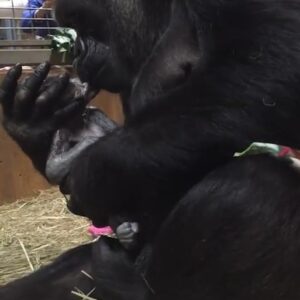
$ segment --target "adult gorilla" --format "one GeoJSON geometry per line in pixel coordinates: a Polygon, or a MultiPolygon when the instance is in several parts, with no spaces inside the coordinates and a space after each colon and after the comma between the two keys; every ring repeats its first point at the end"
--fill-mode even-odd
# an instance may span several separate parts
{"type": "MultiPolygon", "coordinates": [[[[57,0],[57,16],[62,25],[74,27],[78,32],[80,49],[76,65],[82,80],[89,82],[92,90],[103,88],[121,92],[127,119],[124,127],[116,129],[86,149],[74,162],[65,183],[72,196],[71,206],[90,218],[97,225],[103,225],[120,216],[139,223],[143,239],[154,244],[151,255],[146,254],[146,264],[142,262],[144,250],[138,259],[148,286],[141,294],[138,287],[136,298],[165,299],[298,299],[300,295],[298,259],[299,245],[299,174],[286,162],[263,156],[231,160],[233,153],[244,148],[253,141],[265,141],[300,147],[298,132],[300,61],[300,1],[243,0],[207,1],[201,0],[145,1],[141,0],[131,1],[106,0],[92,1],[57,0]],[[215,170],[203,179],[211,169],[215,170]]],[[[24,108],[21,96],[17,94],[14,104],[17,110],[4,103],[6,115],[6,127],[43,173],[54,133],[66,116],[73,113],[74,105],[55,112],[46,118],[31,118],[31,110],[35,105],[24,108]],[[40,149],[41,139],[45,141],[40,149]]],[[[20,71],[16,66],[5,83],[3,100],[13,91],[20,71]]],[[[29,81],[37,90],[47,73],[46,66],[42,66],[36,79],[29,81]]],[[[127,268],[121,266],[112,270],[110,275],[114,277],[127,268]]],[[[106,279],[102,277],[99,283],[100,291],[106,279]]]]}
{"type": "Polygon", "coordinates": [[[298,117],[300,87],[298,83],[300,72],[300,59],[299,54],[300,42],[298,30],[300,23],[299,1],[271,1],[259,0],[231,1],[202,1],[198,0],[182,1],[115,1],[85,1],[58,1],[57,16],[62,25],[74,27],[78,31],[81,50],[75,64],[83,81],[88,81],[92,89],[104,88],[122,93],[126,119],[126,125],[97,142],[75,161],[69,177],[69,188],[73,197],[73,204],[78,207],[98,225],[108,224],[108,216],[123,214],[138,222],[149,240],[161,221],[180,198],[210,170],[231,158],[234,152],[243,149],[254,141],[264,141],[299,147],[300,141],[299,136],[295,134],[300,128],[298,117]]]}

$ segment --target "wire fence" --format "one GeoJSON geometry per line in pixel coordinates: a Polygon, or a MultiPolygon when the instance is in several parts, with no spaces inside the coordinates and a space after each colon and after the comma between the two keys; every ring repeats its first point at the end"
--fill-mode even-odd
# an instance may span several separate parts
{"type": "Polygon", "coordinates": [[[41,38],[48,39],[48,34],[54,31],[57,25],[54,19],[54,14],[51,8],[43,9],[44,13],[44,18],[37,18],[33,16],[37,8],[27,7],[27,1],[13,0],[0,0],[0,40],[17,40],[32,39],[41,38]]]}
{"type": "Polygon", "coordinates": [[[55,33],[58,27],[54,17],[54,13],[51,8],[43,9],[44,17],[36,17],[37,8],[28,7],[28,0],[0,0],[0,67],[2,66],[14,64],[18,62],[25,64],[35,64],[45,60],[49,60],[52,54],[51,46],[52,40],[51,35],[55,33]]]}

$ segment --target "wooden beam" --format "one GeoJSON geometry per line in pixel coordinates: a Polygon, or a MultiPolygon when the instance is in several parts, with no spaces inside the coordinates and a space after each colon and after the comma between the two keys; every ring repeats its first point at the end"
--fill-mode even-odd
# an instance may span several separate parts
{"type": "Polygon", "coordinates": [[[32,39],[28,40],[0,40],[0,47],[50,47],[52,43],[52,41],[50,40],[37,40],[32,39]]]}
{"type": "Polygon", "coordinates": [[[35,64],[39,63],[43,61],[49,61],[50,59],[51,53],[51,49],[0,49],[0,65],[9,65],[14,64],[18,62],[24,64],[35,64]]]}

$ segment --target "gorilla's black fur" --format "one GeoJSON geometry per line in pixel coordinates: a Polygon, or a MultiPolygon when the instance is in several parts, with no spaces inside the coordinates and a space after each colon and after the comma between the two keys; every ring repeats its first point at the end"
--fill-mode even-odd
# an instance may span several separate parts
{"type": "MultiPolygon", "coordinates": [[[[241,150],[254,141],[272,142],[296,147],[300,146],[298,134],[299,124],[298,118],[300,87],[299,83],[300,73],[300,1],[260,1],[256,0],[234,1],[193,1],[174,1],[168,26],[157,40],[156,45],[136,76],[126,103],[128,112],[125,126],[100,140],[82,154],[81,158],[74,163],[70,177],[72,198],[95,223],[106,224],[108,216],[130,212],[149,234],[184,194],[206,174],[216,166],[231,159],[235,151],[241,150]],[[98,174],[95,179],[91,181],[92,174],[98,174]]],[[[107,42],[112,56],[120,57],[119,52],[107,42]]],[[[68,18],[61,10],[61,19],[68,18]]],[[[121,1],[110,4],[122,6],[121,1]]],[[[126,62],[131,65],[129,53],[126,62]]],[[[105,64],[100,70],[105,70],[105,64]]]]}
{"type": "MultiPolygon", "coordinates": [[[[150,244],[151,252],[145,254],[143,242],[137,260],[138,269],[145,283],[132,288],[138,293],[131,299],[164,299],[261,300],[298,299],[300,295],[299,244],[299,175],[290,163],[267,156],[232,159],[234,152],[244,149],[253,141],[271,142],[299,147],[300,73],[300,0],[176,0],[170,1],[152,0],[101,0],[95,1],[57,0],[57,17],[62,25],[74,27],[79,32],[77,67],[81,79],[89,82],[93,89],[103,88],[122,93],[126,120],[125,125],[102,138],[84,151],[72,166],[67,182],[73,205],[97,225],[105,225],[118,215],[140,223],[142,240],[150,244]]],[[[18,124],[32,125],[26,119],[15,121],[14,112],[6,115],[9,132],[18,141],[18,124]]],[[[111,276],[123,281],[132,273],[121,278],[116,275],[128,268],[118,264],[111,276]]],[[[111,287],[106,299],[114,299],[115,289],[111,287]]],[[[127,299],[121,289],[116,299],[127,299]]],[[[115,257],[124,255],[123,249],[119,248],[115,257]]],[[[99,288],[106,283],[103,277],[98,283],[99,288]]],[[[29,130],[28,139],[34,147],[29,130]]]]}
{"type": "Polygon", "coordinates": [[[86,274],[91,274],[92,253],[92,245],[84,245],[66,252],[55,260],[51,265],[43,267],[31,275],[15,281],[5,286],[0,289],[0,296],[1,300],[34,299],[52,300],[57,299],[72,300],[76,299],[76,296],[72,295],[71,291],[75,291],[77,286],[83,293],[88,294],[95,286],[93,281],[81,272],[85,270],[86,274]]]}
{"type": "Polygon", "coordinates": [[[136,270],[128,254],[116,239],[104,237],[93,243],[81,246],[68,251],[59,257],[53,263],[43,267],[39,270],[28,276],[10,283],[0,289],[0,299],[3,300],[42,300],[74,300],[81,298],[80,294],[88,296],[93,299],[109,299],[113,300],[122,299],[126,300],[139,299],[144,296],[145,292],[143,279],[136,270]]]}
{"type": "Polygon", "coordinates": [[[76,287],[87,293],[96,287],[92,295],[97,299],[126,300],[135,299],[206,299],[221,300],[228,299],[265,300],[298,299],[300,295],[299,283],[300,273],[298,264],[299,242],[300,207],[299,203],[300,191],[299,183],[300,177],[299,171],[295,169],[286,161],[263,155],[236,159],[212,172],[184,197],[169,216],[162,227],[153,246],[143,250],[134,265],[129,253],[124,250],[116,240],[101,238],[98,242],[75,249],[65,254],[51,265],[25,278],[12,283],[0,290],[1,300],[27,300],[38,299],[61,300],[74,299],[70,293],[76,287]],[[93,277],[93,282],[81,274],[82,269],[93,277]]]}

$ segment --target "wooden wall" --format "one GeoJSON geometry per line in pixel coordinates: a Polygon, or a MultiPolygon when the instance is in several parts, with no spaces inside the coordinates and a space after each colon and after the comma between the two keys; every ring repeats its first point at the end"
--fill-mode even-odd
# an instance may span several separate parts
{"type": "MultiPolygon", "coordinates": [[[[45,179],[34,170],[30,161],[21,151],[18,147],[6,134],[0,125],[0,205],[7,202],[11,202],[24,197],[33,195],[39,190],[50,187],[49,186],[45,179]]],[[[102,92],[93,100],[92,104],[104,110],[111,118],[120,123],[123,121],[122,109],[118,96],[110,94],[106,92],[102,92]]],[[[0,116],[0,122],[1,120],[1,114],[0,116]]]]}

